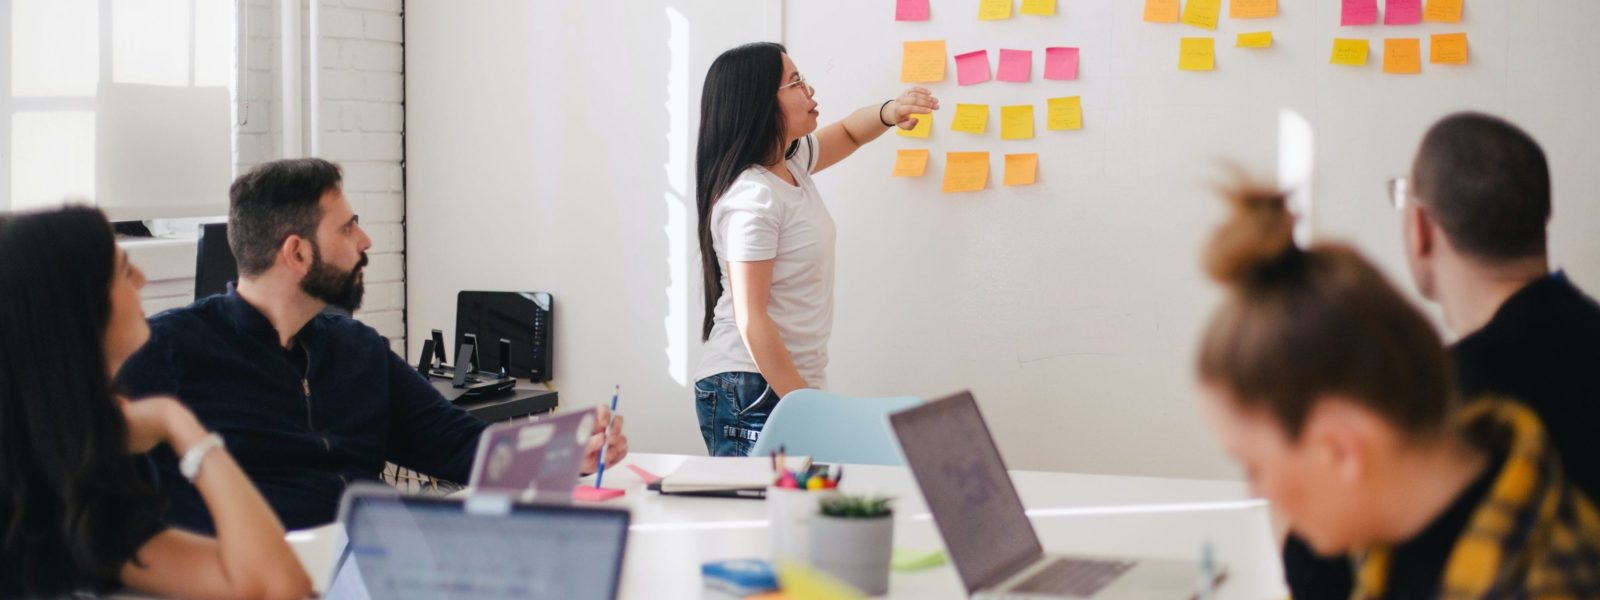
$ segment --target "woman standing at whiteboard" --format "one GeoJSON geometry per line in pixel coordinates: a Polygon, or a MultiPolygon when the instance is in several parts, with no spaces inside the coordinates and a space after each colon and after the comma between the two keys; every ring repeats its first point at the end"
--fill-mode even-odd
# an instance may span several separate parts
{"type": "Polygon", "coordinates": [[[858,109],[843,119],[820,129],[814,91],[779,44],[751,43],[728,50],[712,63],[704,85],[696,167],[698,227],[706,300],[702,336],[707,345],[696,373],[696,398],[700,429],[710,455],[747,455],[779,399],[798,388],[824,388],[833,312],[835,226],[811,176],[839,162],[892,127],[913,128],[916,116],[938,109],[938,101],[925,89],[914,87],[892,100],[858,109]]]}

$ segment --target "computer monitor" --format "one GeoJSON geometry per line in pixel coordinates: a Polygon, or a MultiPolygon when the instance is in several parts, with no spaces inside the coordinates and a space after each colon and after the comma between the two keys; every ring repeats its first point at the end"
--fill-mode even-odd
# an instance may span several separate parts
{"type": "Polygon", "coordinates": [[[198,300],[209,296],[226,293],[228,284],[237,281],[237,266],[227,239],[226,222],[222,223],[210,223],[202,225],[197,250],[194,299],[198,300]]]}
{"type": "Polygon", "coordinates": [[[476,335],[480,369],[497,372],[504,359],[500,354],[498,340],[509,340],[511,359],[507,375],[516,378],[527,378],[534,382],[548,381],[553,378],[551,345],[553,309],[553,299],[549,293],[536,292],[462,291],[458,295],[455,337],[457,347],[464,343],[468,334],[476,335]]]}

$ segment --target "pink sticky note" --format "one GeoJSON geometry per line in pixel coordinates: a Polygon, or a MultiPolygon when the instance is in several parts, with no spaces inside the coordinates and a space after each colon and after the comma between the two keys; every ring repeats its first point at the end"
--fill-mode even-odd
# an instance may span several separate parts
{"type": "Polygon", "coordinates": [[[979,50],[955,56],[955,60],[958,72],[958,85],[965,86],[985,82],[991,80],[991,72],[988,57],[987,50],[979,50]]]}
{"type": "Polygon", "coordinates": [[[1422,14],[1422,0],[1386,0],[1386,8],[1384,18],[1384,25],[1406,25],[1420,23],[1422,14]]]}
{"type": "Polygon", "coordinates": [[[598,488],[591,485],[578,485],[574,491],[574,500],[581,501],[596,502],[600,502],[616,498],[625,495],[625,489],[603,488],[598,488]]]}
{"type": "Polygon", "coordinates": [[[1032,57],[1032,50],[1001,49],[997,77],[999,81],[1018,82],[1027,82],[1031,79],[1032,57]]]}
{"type": "Polygon", "coordinates": [[[1377,22],[1378,13],[1377,0],[1342,0],[1342,9],[1341,26],[1371,25],[1377,22]]]}
{"type": "Polygon", "coordinates": [[[896,21],[925,21],[929,19],[929,4],[928,0],[898,0],[896,10],[896,21]]]}
{"type": "Polygon", "coordinates": [[[1050,80],[1076,80],[1078,72],[1080,53],[1080,49],[1073,47],[1048,47],[1046,51],[1046,64],[1043,78],[1050,80]]]}

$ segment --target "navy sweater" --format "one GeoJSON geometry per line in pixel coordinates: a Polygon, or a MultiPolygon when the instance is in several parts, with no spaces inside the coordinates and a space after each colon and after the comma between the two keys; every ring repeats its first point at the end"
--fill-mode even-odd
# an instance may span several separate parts
{"type": "MultiPolygon", "coordinates": [[[[386,461],[448,480],[465,483],[484,423],[444,399],[419,373],[391,350],[386,340],[373,329],[348,317],[317,315],[296,336],[296,348],[286,351],[278,344],[278,334],[264,315],[231,291],[151,318],[152,339],[119,372],[119,382],[132,398],[161,394],[175,396],[190,408],[205,427],[222,435],[230,452],[288,529],[301,529],[334,521],[343,489],[354,480],[377,480],[386,461]]],[[[196,489],[179,474],[176,455],[165,446],[152,453],[163,493],[169,498],[168,524],[201,532],[214,532],[211,517],[196,489]]]]}

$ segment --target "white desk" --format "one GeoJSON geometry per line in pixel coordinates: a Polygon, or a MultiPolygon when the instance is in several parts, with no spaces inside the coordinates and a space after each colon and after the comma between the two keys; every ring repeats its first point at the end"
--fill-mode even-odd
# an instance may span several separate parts
{"type": "MultiPolygon", "coordinates": [[[[1218,560],[1229,565],[1229,580],[1217,596],[1223,599],[1285,598],[1287,593],[1264,504],[1247,499],[1244,484],[1233,482],[1013,471],[1012,476],[1042,542],[1048,552],[1086,553],[1196,560],[1206,540],[1213,542],[1218,560]]],[[[663,496],[644,490],[644,483],[628,468],[607,469],[606,486],[628,488],[626,496],[606,504],[630,507],[633,517],[621,597],[627,599],[696,599],[704,595],[699,574],[701,563],[714,560],[766,557],[769,550],[766,505],[756,500],[663,496]]],[[[896,467],[847,466],[841,488],[847,493],[883,493],[896,497],[895,547],[942,549],[941,540],[909,471],[896,467]]],[[[892,573],[889,598],[954,599],[965,597],[954,566],[948,565],[914,573],[892,573]]],[[[306,534],[290,534],[319,591],[329,579],[329,528],[321,528],[306,534]]],[[[633,454],[625,461],[662,476],[671,472],[687,457],[672,455],[633,454]]]]}

